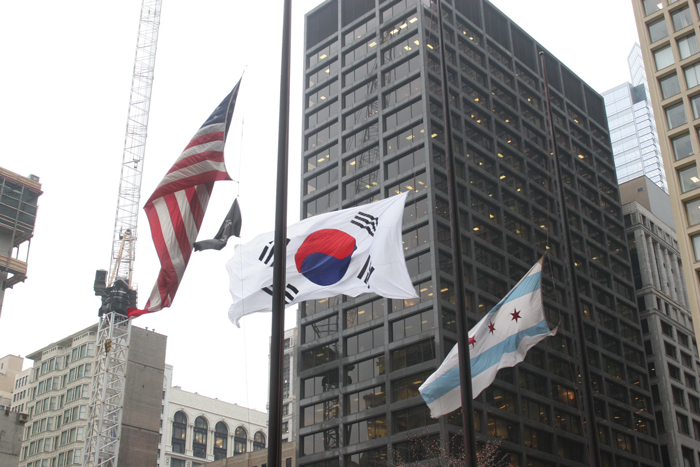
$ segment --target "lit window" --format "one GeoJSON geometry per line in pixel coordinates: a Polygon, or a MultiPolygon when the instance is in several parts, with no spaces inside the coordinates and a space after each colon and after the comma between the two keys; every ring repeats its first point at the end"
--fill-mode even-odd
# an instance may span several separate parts
{"type": "Polygon", "coordinates": [[[682,192],[686,192],[700,187],[700,179],[698,175],[698,171],[697,164],[678,171],[679,178],[681,183],[682,192]]]}
{"type": "Polygon", "coordinates": [[[207,445],[207,439],[208,423],[204,418],[200,416],[195,421],[194,431],[193,448],[193,456],[196,457],[206,459],[207,445]]]}
{"type": "Polygon", "coordinates": [[[646,15],[649,15],[661,9],[662,9],[662,4],[661,0],[643,0],[644,9],[646,15]]]}
{"type": "Polygon", "coordinates": [[[666,108],[666,113],[669,129],[672,129],[684,124],[687,123],[687,119],[684,108],[683,101],[677,104],[670,107],[666,108]]]}
{"type": "Polygon", "coordinates": [[[177,412],[174,416],[173,426],[172,441],[172,449],[174,453],[185,454],[185,447],[187,424],[187,417],[181,412],[177,412]]]}
{"type": "Polygon", "coordinates": [[[255,451],[265,449],[265,434],[260,431],[259,431],[254,434],[253,449],[255,451]]]}
{"type": "Polygon", "coordinates": [[[239,427],[235,429],[234,440],[234,455],[241,454],[247,452],[247,432],[244,427],[239,427]]]}

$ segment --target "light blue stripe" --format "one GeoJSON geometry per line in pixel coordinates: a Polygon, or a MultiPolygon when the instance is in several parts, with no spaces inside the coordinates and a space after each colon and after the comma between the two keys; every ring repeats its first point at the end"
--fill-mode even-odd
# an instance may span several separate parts
{"type": "MultiPolygon", "coordinates": [[[[511,353],[518,349],[521,341],[526,337],[535,336],[545,334],[550,332],[545,320],[544,320],[534,326],[510,336],[506,339],[471,360],[471,366],[472,378],[487,370],[493,366],[498,364],[504,354],[511,353]]],[[[435,380],[422,391],[421,394],[426,403],[431,404],[460,385],[459,370],[458,366],[449,370],[435,380]]]]}
{"type": "Polygon", "coordinates": [[[524,277],[521,283],[513,289],[496,305],[487,314],[492,314],[496,312],[504,305],[514,300],[531,293],[541,288],[541,271],[528,276],[524,277]]]}

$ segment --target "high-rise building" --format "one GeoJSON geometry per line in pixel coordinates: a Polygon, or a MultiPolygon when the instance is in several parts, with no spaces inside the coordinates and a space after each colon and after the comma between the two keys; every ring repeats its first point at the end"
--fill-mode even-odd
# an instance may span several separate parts
{"type": "Polygon", "coordinates": [[[1,312],[5,290],[27,279],[29,244],[32,238],[36,218],[38,198],[42,193],[39,177],[32,175],[25,177],[0,167],[0,314],[1,312]]]}
{"type": "Polygon", "coordinates": [[[618,182],[622,183],[646,175],[663,190],[668,191],[658,139],[652,106],[648,91],[648,85],[639,44],[635,44],[628,57],[628,61],[632,82],[622,84],[602,93],[605,100],[610,135],[618,182]]]}
{"type": "Polygon", "coordinates": [[[660,146],[666,172],[672,211],[674,215],[679,247],[696,336],[700,335],[700,217],[700,176],[698,169],[700,142],[697,125],[700,121],[700,86],[700,47],[697,36],[700,19],[697,3],[693,1],[651,0],[634,0],[633,4],[642,52],[648,77],[649,89],[656,119],[660,146]]]}
{"type": "Polygon", "coordinates": [[[700,442],[696,436],[700,431],[700,393],[698,389],[698,349],[692,326],[692,321],[680,266],[680,259],[668,196],[647,177],[643,176],[620,185],[621,198],[641,319],[642,330],[661,450],[662,464],[666,466],[695,465],[700,453],[700,442]]]}
{"type": "Polygon", "coordinates": [[[549,252],[543,280],[546,317],[560,332],[531,349],[522,365],[500,371],[495,382],[475,400],[475,422],[479,440],[499,439],[513,466],[658,466],[660,458],[640,325],[603,98],[486,0],[443,1],[447,79],[442,79],[436,2],[413,0],[328,0],[307,14],[305,28],[302,194],[302,217],[372,202],[407,190],[403,239],[407,264],[419,298],[412,300],[391,300],[368,295],[305,302],[299,309],[299,400],[298,465],[325,467],[411,462],[439,455],[432,445],[457,453],[461,419],[457,413],[434,420],[416,389],[437,366],[456,342],[453,261],[463,261],[469,326],[490,310],[545,252],[549,252]],[[459,219],[464,256],[453,257],[447,206],[442,87],[448,86],[456,167],[459,219]],[[557,181],[547,141],[547,111],[539,52],[544,52],[562,179],[557,181]],[[576,277],[569,277],[563,228],[571,235],[576,277]],[[561,182],[569,223],[562,223],[556,187],[561,182]],[[577,303],[572,297],[572,280],[580,294],[577,303]]]}
{"type": "MultiPolygon", "coordinates": [[[[39,467],[48,466],[65,467],[82,464],[83,460],[92,373],[95,367],[95,344],[98,326],[95,324],[76,333],[63,338],[26,356],[34,362],[30,376],[28,389],[29,395],[23,411],[29,415],[23,438],[19,467],[39,467]]],[[[131,335],[124,393],[119,456],[119,466],[136,467],[156,464],[166,340],[165,336],[133,326],[131,335]]]]}

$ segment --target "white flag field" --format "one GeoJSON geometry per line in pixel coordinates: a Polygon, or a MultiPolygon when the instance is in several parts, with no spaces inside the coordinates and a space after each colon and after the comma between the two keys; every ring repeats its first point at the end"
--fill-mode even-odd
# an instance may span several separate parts
{"type": "MultiPolygon", "coordinates": [[[[555,335],[558,327],[550,331],[546,322],[542,303],[541,276],[543,256],[506,296],[469,331],[470,359],[473,397],[475,398],[494,381],[497,373],[501,368],[512,367],[523,361],[528,350],[546,337],[555,335]]],[[[459,370],[458,346],[455,345],[437,370],[419,387],[419,391],[431,411],[431,417],[437,418],[462,407],[459,370]]]]}
{"type": "MultiPolygon", "coordinates": [[[[375,293],[383,297],[397,299],[407,299],[418,297],[406,267],[402,243],[402,219],[407,192],[378,202],[310,217],[287,228],[287,240],[285,300],[287,306],[303,301],[327,298],[341,294],[356,296],[365,293],[375,293]]],[[[274,232],[258,236],[248,243],[236,246],[233,259],[226,263],[230,278],[230,290],[233,301],[228,313],[230,320],[239,327],[241,317],[257,312],[271,311],[272,299],[274,232]]]]}

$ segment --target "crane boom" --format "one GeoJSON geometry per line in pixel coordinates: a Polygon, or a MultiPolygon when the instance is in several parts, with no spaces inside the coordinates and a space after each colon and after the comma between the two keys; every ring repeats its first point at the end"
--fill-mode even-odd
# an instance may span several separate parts
{"type": "Polygon", "coordinates": [[[121,170],[120,185],[114,227],[110,268],[109,287],[118,278],[122,278],[131,286],[135,250],[135,241],[137,237],[137,227],[140,204],[140,194],[153,80],[162,0],[143,0],[133,73],[132,83],[121,170]]]}
{"type": "Polygon", "coordinates": [[[142,176],[156,54],[162,0],[142,0],[142,4],[132,82],[120,180],[120,184],[113,236],[109,277],[106,271],[97,271],[95,282],[95,294],[102,297],[102,304],[100,308],[95,361],[91,387],[84,455],[82,462],[82,467],[117,467],[120,445],[123,404],[132,323],[126,314],[128,306],[136,306],[136,292],[132,286],[132,279],[142,176]]]}

